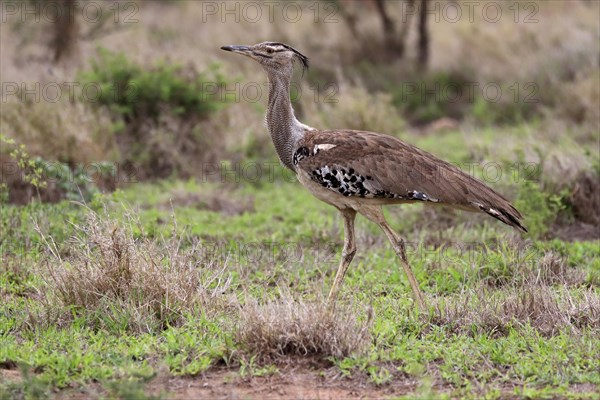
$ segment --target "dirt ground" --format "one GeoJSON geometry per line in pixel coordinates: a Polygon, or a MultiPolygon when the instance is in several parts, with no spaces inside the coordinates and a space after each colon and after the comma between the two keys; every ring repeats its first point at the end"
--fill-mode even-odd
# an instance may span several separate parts
{"type": "MultiPolygon", "coordinates": [[[[440,378],[434,378],[432,387],[424,390],[420,388],[417,380],[406,376],[398,376],[383,385],[375,385],[365,376],[355,376],[351,379],[343,376],[334,368],[314,368],[303,362],[296,365],[287,365],[279,368],[279,373],[261,377],[254,376],[248,377],[241,376],[238,369],[216,368],[195,377],[173,377],[166,374],[160,374],[145,385],[144,390],[146,394],[172,400],[189,399],[246,399],[250,400],[297,399],[325,400],[340,399],[383,399],[394,398],[411,393],[423,398],[446,392],[450,394],[452,389],[440,383],[440,378]]],[[[76,400],[102,398],[114,398],[114,394],[110,394],[98,383],[93,383],[84,387],[73,389],[67,389],[54,393],[50,398],[76,400]]],[[[20,381],[22,378],[19,370],[0,368],[0,381],[20,381]]],[[[580,384],[569,387],[572,393],[594,393],[598,388],[591,384],[580,384]]],[[[515,399],[520,398],[515,392],[515,386],[508,384],[501,388],[501,399],[515,399]]]]}
{"type": "MultiPolygon", "coordinates": [[[[290,400],[317,399],[322,400],[345,399],[385,399],[394,398],[411,393],[415,396],[422,398],[437,397],[442,393],[451,394],[451,388],[438,384],[434,384],[430,391],[421,392],[415,379],[404,377],[392,381],[380,386],[370,383],[366,379],[360,378],[349,379],[338,375],[332,375],[302,368],[292,369],[273,376],[263,377],[240,378],[238,373],[222,371],[213,372],[201,377],[181,379],[181,378],[170,379],[165,382],[153,382],[151,392],[158,394],[162,389],[168,399],[245,399],[266,400],[283,399],[290,400]]],[[[522,397],[515,394],[513,385],[508,385],[501,389],[501,399],[517,399],[522,397]]],[[[595,389],[593,385],[583,384],[572,387],[573,392],[593,393],[595,389]]]]}
{"type": "MultiPolygon", "coordinates": [[[[275,399],[384,399],[412,392],[417,386],[417,381],[405,378],[380,386],[370,383],[365,377],[348,379],[332,369],[315,369],[302,365],[279,367],[279,373],[260,377],[241,377],[238,369],[214,369],[195,377],[174,377],[160,374],[145,385],[144,391],[148,394],[170,399],[262,399],[266,400],[275,399]]],[[[54,398],[75,400],[104,397],[108,394],[97,382],[84,387],[64,390],[54,393],[54,398]]],[[[20,371],[12,369],[0,369],[0,380],[18,381],[22,379],[20,371]]]]}
{"type": "Polygon", "coordinates": [[[407,393],[415,388],[417,382],[410,380],[379,388],[371,384],[366,384],[338,376],[330,376],[306,369],[299,369],[284,372],[273,376],[245,378],[236,377],[231,373],[221,371],[213,373],[194,379],[172,379],[167,382],[166,388],[169,393],[168,397],[172,399],[188,399],[193,398],[216,399],[343,399],[351,398],[360,399],[386,398],[407,393]]]}

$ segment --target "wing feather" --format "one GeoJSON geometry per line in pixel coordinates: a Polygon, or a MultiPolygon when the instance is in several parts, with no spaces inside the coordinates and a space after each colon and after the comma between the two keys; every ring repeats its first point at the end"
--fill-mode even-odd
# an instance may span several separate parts
{"type": "Polygon", "coordinates": [[[527,231],[520,221],[522,215],[501,195],[482,182],[450,164],[418,148],[391,136],[371,132],[346,130],[342,131],[315,131],[308,132],[298,143],[294,156],[295,166],[309,174],[313,180],[327,188],[347,196],[388,198],[390,202],[423,201],[444,204],[473,211],[482,211],[509,225],[527,231]]]}

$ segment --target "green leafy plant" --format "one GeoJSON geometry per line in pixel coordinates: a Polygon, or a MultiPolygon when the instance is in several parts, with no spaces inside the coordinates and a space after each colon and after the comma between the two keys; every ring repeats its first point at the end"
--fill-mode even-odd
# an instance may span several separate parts
{"type": "Polygon", "coordinates": [[[525,217],[526,226],[528,227],[529,233],[532,237],[537,238],[543,237],[548,231],[559,212],[566,208],[565,199],[568,194],[566,191],[562,191],[558,194],[544,192],[539,183],[527,180],[523,180],[521,185],[515,205],[522,213],[525,217]]]}
{"type": "Polygon", "coordinates": [[[113,163],[106,161],[97,162],[92,164],[77,164],[72,168],[66,163],[58,161],[49,161],[41,157],[30,155],[25,145],[16,143],[13,139],[0,134],[0,142],[9,147],[8,156],[14,159],[19,172],[20,178],[12,182],[0,182],[0,203],[9,203],[11,186],[20,182],[35,187],[38,202],[47,201],[49,198],[90,201],[94,195],[100,192],[99,185],[110,179],[114,179],[116,175],[116,169],[113,163]],[[55,195],[51,196],[43,195],[51,192],[55,195]],[[96,174],[91,177],[90,172],[96,174]]]}
{"type": "MultiPolygon", "coordinates": [[[[11,147],[13,149],[9,152],[9,156],[15,160],[22,174],[23,181],[31,185],[35,188],[39,201],[40,199],[40,189],[47,188],[47,182],[44,176],[44,167],[43,160],[39,157],[33,157],[29,155],[25,145],[16,143],[13,139],[1,134],[0,135],[0,143],[11,147]]],[[[3,183],[3,185],[0,189],[2,200],[8,200],[8,186],[3,183]]]]}
{"type": "Polygon", "coordinates": [[[42,162],[41,165],[47,177],[55,182],[57,186],[68,200],[81,200],[90,201],[94,195],[100,192],[96,181],[103,179],[113,179],[117,173],[114,164],[109,162],[104,161],[93,164],[93,170],[97,173],[98,177],[90,176],[87,166],[79,164],[72,170],[66,163],[58,163],[42,162]]]}

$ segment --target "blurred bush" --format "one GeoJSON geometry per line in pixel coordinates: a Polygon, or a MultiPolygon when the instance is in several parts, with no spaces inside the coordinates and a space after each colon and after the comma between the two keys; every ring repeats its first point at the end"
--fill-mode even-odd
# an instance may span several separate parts
{"type": "Polygon", "coordinates": [[[468,110],[469,99],[466,76],[457,73],[445,72],[424,74],[420,73],[415,78],[392,84],[393,102],[402,112],[409,121],[416,124],[427,123],[445,117],[461,119],[468,110]]]}
{"type": "Polygon", "coordinates": [[[520,186],[518,195],[514,206],[525,216],[525,223],[528,229],[530,236],[537,239],[544,238],[555,221],[559,212],[563,211],[566,207],[565,203],[566,191],[563,191],[559,194],[552,194],[544,191],[538,182],[523,180],[520,186]]]}
{"type": "Polygon", "coordinates": [[[217,110],[220,104],[216,99],[214,88],[222,87],[225,82],[224,78],[218,71],[218,67],[214,66],[208,73],[199,73],[192,65],[185,67],[175,64],[169,64],[163,61],[149,67],[144,67],[133,62],[123,53],[114,53],[101,47],[98,51],[98,58],[92,61],[90,70],[81,72],[79,77],[83,84],[94,84],[100,87],[98,103],[106,106],[118,116],[123,117],[128,121],[150,118],[157,121],[162,111],[170,110],[171,114],[187,118],[193,115],[205,117],[211,112],[217,110]]]}
{"type": "Polygon", "coordinates": [[[65,199],[88,199],[99,190],[113,190],[119,183],[174,176],[189,177],[202,170],[201,163],[218,161],[223,155],[222,132],[214,128],[207,118],[227,102],[220,94],[225,82],[216,65],[200,73],[192,65],[184,66],[169,64],[163,61],[149,66],[143,66],[132,62],[124,53],[113,53],[101,48],[88,69],[78,73],[78,95],[55,103],[32,100],[22,93],[13,101],[5,102],[0,120],[4,134],[0,158],[3,168],[0,184],[0,199],[4,202],[24,204],[36,199],[45,202],[53,202],[65,199]]]}
{"type": "MultiPolygon", "coordinates": [[[[91,68],[78,74],[83,86],[95,85],[100,89],[96,104],[109,110],[112,118],[119,148],[123,157],[122,161],[134,165],[137,179],[167,177],[174,174],[190,176],[199,162],[206,161],[206,157],[220,157],[218,138],[209,138],[210,132],[203,131],[202,123],[212,113],[220,109],[226,100],[221,95],[225,82],[216,65],[205,72],[200,72],[192,65],[184,66],[159,62],[151,66],[143,66],[130,61],[124,53],[113,53],[105,49],[99,49],[98,56],[91,64],[91,68]]],[[[86,102],[84,95],[82,91],[82,100],[86,102]]]]}

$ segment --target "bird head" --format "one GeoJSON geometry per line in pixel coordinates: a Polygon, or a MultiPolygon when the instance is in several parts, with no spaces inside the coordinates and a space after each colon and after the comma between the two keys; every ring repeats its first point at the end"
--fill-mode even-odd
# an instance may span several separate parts
{"type": "Polygon", "coordinates": [[[258,62],[268,72],[280,73],[281,72],[291,74],[294,62],[299,61],[302,65],[304,70],[308,69],[308,58],[292,47],[282,43],[274,42],[263,42],[251,46],[239,45],[222,46],[221,50],[229,51],[244,55],[258,62]]]}

